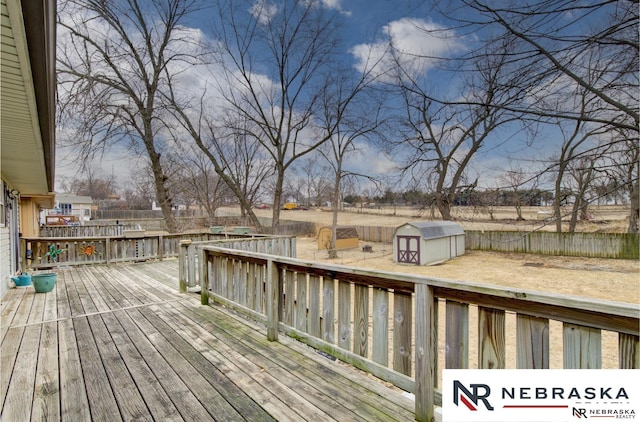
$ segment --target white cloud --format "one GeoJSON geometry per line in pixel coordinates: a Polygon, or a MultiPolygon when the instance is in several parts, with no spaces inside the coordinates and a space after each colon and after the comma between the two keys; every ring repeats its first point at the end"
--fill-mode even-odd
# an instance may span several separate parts
{"type": "Polygon", "coordinates": [[[347,11],[343,9],[341,4],[343,0],[321,0],[323,7],[330,9],[334,9],[339,11],[343,14],[347,16],[351,16],[351,12],[347,11]]]}
{"type": "Polygon", "coordinates": [[[379,177],[391,174],[396,170],[397,164],[391,160],[377,148],[365,142],[354,142],[354,147],[355,151],[349,155],[350,158],[346,160],[346,166],[348,171],[379,177]]]}
{"type": "Polygon", "coordinates": [[[278,9],[275,4],[270,4],[265,0],[257,0],[252,6],[249,10],[250,13],[260,24],[264,25],[268,24],[275,14],[277,13],[278,9]]]}
{"type": "Polygon", "coordinates": [[[436,65],[441,58],[450,56],[454,52],[465,48],[460,38],[454,31],[432,22],[415,18],[404,18],[391,22],[382,28],[384,39],[372,44],[359,44],[352,48],[351,52],[356,59],[356,67],[360,72],[365,72],[375,68],[374,73],[379,77],[388,79],[396,61],[402,64],[405,70],[413,76],[422,74],[436,65]]]}

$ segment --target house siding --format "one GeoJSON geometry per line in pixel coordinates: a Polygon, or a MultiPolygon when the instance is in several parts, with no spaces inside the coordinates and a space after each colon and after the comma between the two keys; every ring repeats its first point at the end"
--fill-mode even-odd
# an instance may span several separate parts
{"type": "Polygon", "coordinates": [[[0,297],[3,297],[5,292],[7,291],[10,285],[11,270],[10,247],[10,241],[9,228],[5,226],[0,226],[0,297]]]}

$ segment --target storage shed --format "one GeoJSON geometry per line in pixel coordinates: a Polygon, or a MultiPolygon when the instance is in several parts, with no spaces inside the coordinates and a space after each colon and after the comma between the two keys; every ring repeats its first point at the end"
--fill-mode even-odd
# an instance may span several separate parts
{"type": "MultiPolygon", "coordinates": [[[[359,238],[355,226],[338,226],[336,229],[336,242],[335,249],[344,249],[357,248],[359,245],[359,238]]],[[[329,249],[332,232],[332,226],[322,226],[318,233],[318,250],[329,249]]]]}
{"type": "Polygon", "coordinates": [[[426,221],[422,222],[410,222],[398,227],[394,234],[393,244],[394,262],[401,263],[408,263],[418,265],[429,265],[447,260],[465,253],[465,238],[464,231],[460,225],[449,221],[426,221]]]}

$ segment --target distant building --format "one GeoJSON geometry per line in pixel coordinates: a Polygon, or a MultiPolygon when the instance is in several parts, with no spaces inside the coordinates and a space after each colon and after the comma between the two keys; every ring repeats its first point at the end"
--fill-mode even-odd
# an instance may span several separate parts
{"type": "Polygon", "coordinates": [[[55,208],[44,210],[41,216],[41,223],[46,225],[53,224],[59,225],[60,224],[76,223],[83,224],[91,219],[91,212],[93,208],[93,201],[91,197],[87,196],[81,196],[70,194],[56,194],[55,199],[55,208]],[[66,221],[65,217],[74,217],[66,221]]]}
{"type": "Polygon", "coordinates": [[[465,253],[465,234],[461,226],[453,222],[447,221],[423,221],[407,223],[398,227],[395,232],[393,241],[394,257],[394,262],[421,265],[429,265],[448,260],[465,253]]]}

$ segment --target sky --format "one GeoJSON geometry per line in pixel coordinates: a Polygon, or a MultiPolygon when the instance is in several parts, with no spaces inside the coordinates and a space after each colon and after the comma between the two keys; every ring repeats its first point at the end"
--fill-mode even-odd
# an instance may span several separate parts
{"type": "MultiPolygon", "coordinates": [[[[383,56],[389,38],[393,39],[401,49],[410,56],[447,56],[465,51],[473,40],[473,34],[460,34],[452,30],[443,38],[429,37],[422,29],[447,29],[445,22],[431,11],[429,0],[320,0],[327,9],[340,12],[345,24],[341,34],[344,38],[344,58],[350,60],[354,69],[362,71],[369,54],[377,55],[383,67],[387,59],[383,56]]],[[[523,151],[522,142],[523,134],[508,131],[496,132],[498,148],[489,148],[479,153],[473,165],[471,177],[475,174],[482,179],[481,184],[489,188],[495,186],[497,174],[493,169],[504,168],[508,157],[517,156],[523,151]]],[[[124,188],[136,178],[139,165],[124,147],[117,146],[107,150],[94,161],[94,168],[99,169],[94,176],[114,177],[120,188],[124,188]]],[[[373,147],[365,147],[352,157],[348,164],[353,171],[382,175],[392,173],[394,162],[373,147]]],[[[413,61],[412,71],[432,79],[434,84],[444,91],[451,81],[436,70],[434,61],[427,59],[413,61]]],[[[205,10],[189,21],[192,27],[183,28],[186,34],[211,39],[212,12],[205,10]]],[[[78,164],[77,157],[63,149],[58,149],[57,179],[60,181],[74,177],[78,164]]],[[[210,86],[206,74],[196,70],[185,69],[182,77],[196,87],[210,86]]],[[[537,150],[530,151],[535,155],[545,154],[544,147],[539,144],[537,150]]],[[[65,39],[65,31],[59,31],[59,38],[65,39]]],[[[64,137],[64,128],[60,129],[58,138],[64,137]]],[[[58,190],[65,184],[57,182],[58,190]]]]}
{"type": "MultiPolygon", "coordinates": [[[[400,2],[389,0],[321,0],[327,9],[339,11],[346,23],[343,34],[344,45],[352,59],[356,68],[362,69],[362,55],[372,46],[379,45],[380,50],[384,49],[387,36],[391,35],[398,39],[408,50],[422,51],[425,44],[419,35],[416,26],[431,24],[425,18],[426,3],[422,0],[404,0],[400,2]]],[[[93,164],[97,176],[114,177],[120,187],[125,187],[136,174],[132,170],[139,166],[125,147],[115,146],[98,155],[93,164]]],[[[355,171],[386,173],[392,170],[394,164],[372,148],[362,148],[351,160],[350,164],[355,171]]],[[[57,156],[57,170],[58,190],[64,185],[63,181],[76,177],[78,166],[78,158],[67,150],[59,148],[57,156]]],[[[207,36],[212,24],[213,11],[208,12],[204,11],[190,21],[195,29],[201,31],[207,36]]],[[[202,73],[193,75],[196,84],[204,84],[202,73]]],[[[65,133],[62,127],[57,137],[64,137],[65,133]]],[[[438,52],[443,52],[446,46],[437,46],[438,52]]],[[[59,31],[59,38],[65,39],[64,31],[59,31]]]]}

